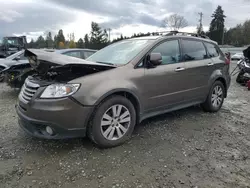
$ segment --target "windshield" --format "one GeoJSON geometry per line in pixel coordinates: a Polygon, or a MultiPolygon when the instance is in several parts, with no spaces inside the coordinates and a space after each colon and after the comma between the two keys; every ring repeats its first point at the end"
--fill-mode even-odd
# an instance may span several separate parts
{"type": "Polygon", "coordinates": [[[4,38],[4,43],[7,44],[14,45],[18,45],[18,39],[16,38],[9,37],[11,38],[4,38]]]}
{"type": "Polygon", "coordinates": [[[137,39],[133,40],[126,40],[115,43],[108,46],[98,51],[88,58],[87,59],[87,60],[95,62],[110,64],[121,65],[127,64],[129,62],[143,49],[149,44],[153,41],[152,40],[148,40],[142,39],[140,40],[137,39]]]}
{"type": "Polygon", "coordinates": [[[18,52],[17,52],[7,57],[6,58],[6,59],[11,60],[12,60],[23,53],[25,51],[20,51],[18,52]]]}

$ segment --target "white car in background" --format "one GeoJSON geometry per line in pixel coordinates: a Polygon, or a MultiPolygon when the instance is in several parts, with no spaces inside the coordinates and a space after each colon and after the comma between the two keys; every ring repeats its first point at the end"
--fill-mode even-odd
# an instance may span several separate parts
{"type": "Polygon", "coordinates": [[[231,60],[240,60],[244,58],[244,57],[243,53],[237,53],[231,56],[231,60]]]}

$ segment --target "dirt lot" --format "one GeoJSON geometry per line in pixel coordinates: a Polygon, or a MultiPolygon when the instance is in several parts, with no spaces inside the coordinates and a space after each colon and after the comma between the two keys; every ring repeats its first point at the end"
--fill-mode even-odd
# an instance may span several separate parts
{"type": "Polygon", "coordinates": [[[55,141],[41,140],[29,137],[19,130],[14,105],[16,101],[18,92],[10,89],[5,84],[0,84],[0,188],[43,187],[49,188],[60,187],[66,188],[109,187],[113,188],[122,187],[194,187],[250,187],[250,92],[244,87],[237,85],[233,77],[228,97],[225,102],[222,110],[216,114],[205,113],[198,107],[193,107],[149,119],[137,126],[131,141],[119,147],[103,150],[98,149],[87,139],[79,139],[55,141]]]}

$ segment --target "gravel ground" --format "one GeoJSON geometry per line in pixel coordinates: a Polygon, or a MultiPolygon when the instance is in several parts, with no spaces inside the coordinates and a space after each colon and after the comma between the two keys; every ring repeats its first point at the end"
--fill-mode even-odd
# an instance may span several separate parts
{"type": "Polygon", "coordinates": [[[129,142],[116,148],[101,150],[97,148],[87,139],[76,139],[55,141],[47,140],[41,140],[27,136],[18,128],[17,117],[14,107],[19,91],[12,90],[3,84],[0,84],[0,166],[0,188],[31,187],[48,188],[61,187],[65,188],[106,187],[110,188],[123,187],[151,187],[191,187],[195,188],[202,187],[250,187],[250,140],[249,136],[250,132],[250,92],[244,87],[237,85],[234,76],[228,96],[220,112],[215,114],[205,113],[197,106],[148,119],[137,126],[132,138],[129,142]]]}

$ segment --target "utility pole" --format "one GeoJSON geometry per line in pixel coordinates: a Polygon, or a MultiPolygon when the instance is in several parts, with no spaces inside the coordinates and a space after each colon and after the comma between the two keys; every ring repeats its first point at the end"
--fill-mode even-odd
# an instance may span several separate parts
{"type": "Polygon", "coordinates": [[[200,12],[198,13],[200,17],[199,22],[199,30],[198,31],[202,32],[203,31],[203,27],[202,23],[203,19],[203,14],[204,13],[200,12]]]}
{"type": "Polygon", "coordinates": [[[224,41],[225,29],[223,28],[222,41],[222,45],[224,45],[224,41]]]}

